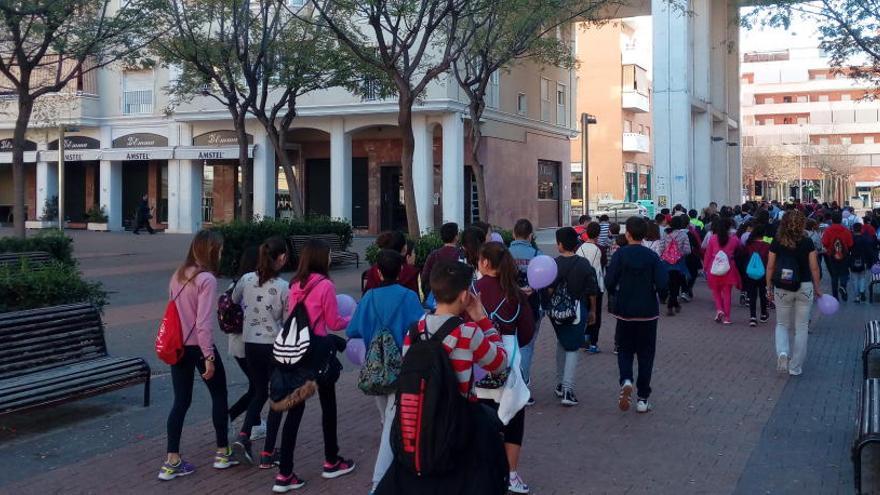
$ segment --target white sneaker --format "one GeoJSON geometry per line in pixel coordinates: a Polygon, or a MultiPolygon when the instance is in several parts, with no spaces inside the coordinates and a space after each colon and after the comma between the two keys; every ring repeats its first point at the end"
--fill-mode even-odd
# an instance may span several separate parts
{"type": "Polygon", "coordinates": [[[621,387],[618,399],[618,406],[621,411],[628,411],[631,406],[631,398],[633,390],[633,385],[630,380],[626,380],[621,387]]]}
{"type": "Polygon", "coordinates": [[[517,472],[513,472],[510,476],[509,481],[509,492],[520,494],[528,494],[530,491],[529,487],[520,477],[517,472]]]}
{"type": "Polygon", "coordinates": [[[788,366],[789,368],[789,357],[784,352],[778,356],[777,365],[777,371],[780,373],[788,373],[789,371],[788,366]]]}
{"type": "Polygon", "coordinates": [[[652,411],[653,407],[648,401],[643,399],[639,399],[637,403],[636,410],[637,413],[646,413],[652,411]]]}
{"type": "Polygon", "coordinates": [[[266,437],[267,427],[265,421],[260,421],[262,422],[258,425],[253,426],[250,438],[251,441],[256,441],[262,439],[266,437]]]}

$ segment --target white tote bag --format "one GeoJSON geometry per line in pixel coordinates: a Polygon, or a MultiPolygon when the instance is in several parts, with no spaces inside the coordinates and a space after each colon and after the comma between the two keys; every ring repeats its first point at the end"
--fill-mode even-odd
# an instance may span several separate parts
{"type": "Polygon", "coordinates": [[[504,425],[507,425],[520,410],[524,408],[530,396],[530,392],[523,378],[521,371],[521,359],[518,342],[516,335],[503,335],[504,347],[508,354],[510,361],[510,370],[507,380],[501,390],[500,398],[495,400],[499,402],[498,417],[504,425]]]}
{"type": "Polygon", "coordinates": [[[715,276],[723,276],[727,274],[730,270],[730,262],[728,257],[725,251],[719,250],[714,257],[713,262],[711,266],[710,273],[715,276]]]}

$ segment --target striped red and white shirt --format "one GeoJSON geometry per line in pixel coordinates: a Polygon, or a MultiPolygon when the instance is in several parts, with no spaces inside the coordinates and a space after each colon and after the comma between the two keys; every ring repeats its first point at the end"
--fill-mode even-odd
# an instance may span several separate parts
{"type": "MultiPolygon", "coordinates": [[[[485,318],[475,323],[464,323],[452,331],[443,341],[444,348],[449,355],[452,366],[456,374],[460,393],[464,396],[476,400],[472,388],[472,366],[476,364],[491,373],[499,371],[507,367],[507,357],[500,334],[493,326],[491,320],[485,318]]],[[[451,315],[427,315],[418,322],[418,329],[420,333],[427,330],[429,334],[433,335],[451,315]]],[[[405,355],[411,344],[409,333],[404,337],[403,354],[405,355]]]]}

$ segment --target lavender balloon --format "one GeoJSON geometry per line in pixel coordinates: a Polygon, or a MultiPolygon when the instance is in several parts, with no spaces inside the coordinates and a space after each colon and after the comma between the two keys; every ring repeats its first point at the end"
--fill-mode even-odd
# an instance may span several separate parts
{"type": "Polygon", "coordinates": [[[476,364],[473,368],[474,381],[477,382],[483,379],[488,373],[486,370],[481,367],[477,365],[476,364]]]}
{"type": "Polygon", "coordinates": [[[834,314],[838,311],[839,307],[839,301],[832,296],[828,294],[824,294],[818,299],[817,304],[820,312],[824,315],[829,316],[834,314]]]}
{"type": "Polygon", "coordinates": [[[880,263],[877,263],[873,265],[871,269],[872,274],[876,275],[880,274],[880,263]]]}
{"type": "Polygon", "coordinates": [[[365,345],[363,340],[359,338],[353,338],[348,341],[345,351],[345,355],[351,362],[357,366],[363,366],[365,359],[365,345]]]}
{"type": "Polygon", "coordinates": [[[546,255],[540,255],[533,258],[528,265],[527,276],[530,287],[534,289],[542,289],[551,285],[555,280],[557,276],[557,266],[554,259],[546,255]]]}
{"type": "Polygon", "coordinates": [[[350,296],[346,294],[339,294],[336,296],[339,316],[346,317],[352,316],[356,308],[357,304],[355,300],[350,296]]]}
{"type": "Polygon", "coordinates": [[[491,242],[504,243],[503,238],[500,234],[496,232],[492,232],[489,238],[489,242],[491,242]]]}

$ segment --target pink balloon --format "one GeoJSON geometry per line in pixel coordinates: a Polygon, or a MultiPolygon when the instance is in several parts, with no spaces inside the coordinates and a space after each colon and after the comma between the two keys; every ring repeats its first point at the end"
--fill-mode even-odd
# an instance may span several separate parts
{"type": "Polygon", "coordinates": [[[346,357],[354,364],[357,366],[363,366],[365,359],[365,345],[363,339],[357,338],[353,338],[348,341],[346,346],[345,353],[346,357]]]}
{"type": "Polygon", "coordinates": [[[491,242],[504,243],[503,238],[499,233],[495,232],[492,232],[489,238],[489,242],[491,242]]]}
{"type": "Polygon", "coordinates": [[[557,276],[557,266],[555,260],[549,256],[545,255],[540,255],[533,258],[528,265],[527,276],[530,287],[534,289],[542,289],[551,285],[555,280],[557,276]]]}
{"type": "Polygon", "coordinates": [[[473,369],[474,381],[477,382],[483,379],[488,373],[486,370],[481,367],[477,365],[474,365],[473,369]]]}
{"type": "Polygon", "coordinates": [[[343,317],[348,317],[353,315],[357,305],[356,301],[350,296],[346,294],[339,294],[336,296],[337,302],[339,315],[343,317]]]}
{"type": "Polygon", "coordinates": [[[817,303],[820,312],[824,315],[829,316],[834,314],[838,311],[839,307],[839,301],[832,296],[828,294],[824,294],[818,299],[817,303]]]}

